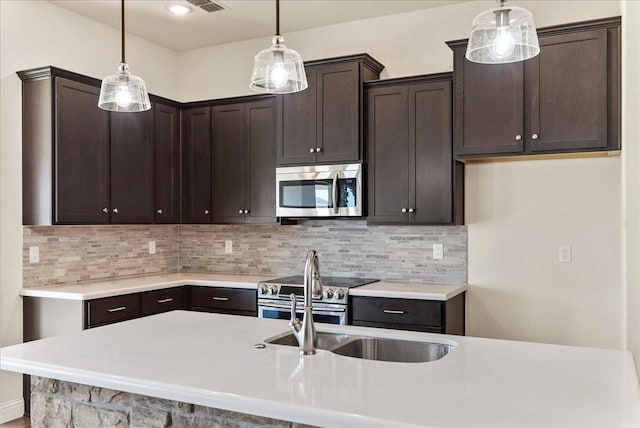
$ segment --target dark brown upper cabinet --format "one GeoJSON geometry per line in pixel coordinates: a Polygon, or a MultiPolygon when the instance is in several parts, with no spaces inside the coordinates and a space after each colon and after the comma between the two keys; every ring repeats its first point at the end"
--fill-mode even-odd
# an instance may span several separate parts
{"type": "Polygon", "coordinates": [[[282,95],[282,141],[278,144],[277,161],[278,166],[311,164],[357,162],[363,160],[363,82],[377,79],[384,66],[367,54],[304,63],[309,85],[307,89],[298,93],[282,95]]]}
{"type": "Polygon", "coordinates": [[[179,223],[181,219],[181,199],[180,176],[181,172],[180,161],[180,111],[176,106],[156,102],[153,109],[154,119],[155,161],[155,223],[179,223]]]}
{"type": "Polygon", "coordinates": [[[218,223],[272,223],[276,221],[275,210],[275,162],[276,144],[281,138],[281,130],[278,114],[280,98],[271,98],[214,106],[212,110],[214,174],[213,197],[214,206],[213,222],[218,223]]]}
{"type": "Polygon", "coordinates": [[[367,97],[368,191],[368,222],[383,224],[395,223],[406,224],[463,224],[463,165],[452,158],[451,72],[432,75],[370,82],[366,86],[367,97]]]}
{"type": "Polygon", "coordinates": [[[151,112],[123,114],[104,111],[97,107],[100,81],[53,67],[17,72],[23,81],[23,224],[94,224],[117,223],[152,223],[154,194],[154,158],[153,117],[151,112]]]}
{"type": "Polygon", "coordinates": [[[500,65],[476,64],[465,60],[466,39],[448,43],[454,52],[454,157],[461,160],[486,159],[522,155],[595,155],[620,150],[620,17],[545,28],[538,30],[541,51],[539,55],[527,61],[500,65]]]}
{"type": "Polygon", "coordinates": [[[114,112],[110,114],[111,119],[110,160],[111,211],[110,216],[111,223],[154,223],[154,167],[153,110],[142,112],[130,113],[114,112]]]}
{"type": "Polygon", "coordinates": [[[211,107],[198,107],[187,109],[182,111],[182,130],[183,134],[182,151],[183,166],[182,175],[182,183],[183,187],[182,198],[183,205],[182,214],[184,223],[211,223],[212,202],[211,198],[212,190],[211,119],[211,107]]]}

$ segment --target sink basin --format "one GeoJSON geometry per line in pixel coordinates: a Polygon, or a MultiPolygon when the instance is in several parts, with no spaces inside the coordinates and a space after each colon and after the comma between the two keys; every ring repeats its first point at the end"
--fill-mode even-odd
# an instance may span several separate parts
{"type": "Polygon", "coordinates": [[[437,343],[412,341],[369,337],[358,337],[330,350],[335,354],[352,357],[372,360],[398,362],[408,362],[413,363],[434,361],[443,358],[453,347],[450,345],[437,343]]]}
{"type": "MultiPolygon", "coordinates": [[[[329,350],[351,339],[351,336],[339,333],[317,332],[317,349],[329,350]]],[[[299,346],[297,339],[291,332],[286,332],[266,340],[264,342],[278,345],[299,346]]]]}
{"type": "MultiPolygon", "coordinates": [[[[408,362],[413,363],[434,361],[442,358],[456,346],[447,344],[372,337],[347,335],[339,333],[317,332],[317,349],[327,350],[339,355],[357,358],[382,361],[399,362],[408,362]]],[[[292,346],[298,346],[298,342],[295,336],[290,332],[285,332],[264,341],[269,344],[292,346]]]]}

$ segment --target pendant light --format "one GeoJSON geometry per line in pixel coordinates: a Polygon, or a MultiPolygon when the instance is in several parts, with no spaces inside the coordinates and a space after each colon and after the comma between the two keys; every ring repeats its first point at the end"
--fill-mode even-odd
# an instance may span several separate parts
{"type": "Polygon", "coordinates": [[[279,0],[276,0],[276,33],[272,40],[273,45],[269,48],[261,51],[255,56],[254,65],[250,86],[250,88],[258,92],[265,93],[280,94],[291,93],[301,91],[308,87],[304,65],[301,57],[296,51],[286,48],[283,43],[285,39],[280,35],[279,18],[279,0]]]}
{"type": "Polygon", "coordinates": [[[539,54],[540,50],[533,16],[527,9],[506,5],[506,0],[498,0],[500,4],[496,8],[484,11],[473,20],[472,29],[465,56],[470,61],[478,63],[491,64],[508,63],[527,60],[539,54]]]}
{"type": "Polygon", "coordinates": [[[141,78],[133,75],[129,72],[129,68],[125,60],[125,23],[124,0],[121,0],[121,62],[115,75],[107,76],[102,82],[98,105],[101,109],[119,112],[137,112],[149,110],[151,106],[145,83],[141,78]]]}

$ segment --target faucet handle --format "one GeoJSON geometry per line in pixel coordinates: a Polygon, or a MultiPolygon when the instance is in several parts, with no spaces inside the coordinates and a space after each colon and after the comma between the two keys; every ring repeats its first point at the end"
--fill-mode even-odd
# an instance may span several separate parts
{"type": "Polygon", "coordinates": [[[297,331],[299,331],[301,327],[300,321],[299,320],[296,315],[297,303],[297,299],[295,294],[291,292],[290,296],[291,304],[291,317],[289,325],[297,331]]]}

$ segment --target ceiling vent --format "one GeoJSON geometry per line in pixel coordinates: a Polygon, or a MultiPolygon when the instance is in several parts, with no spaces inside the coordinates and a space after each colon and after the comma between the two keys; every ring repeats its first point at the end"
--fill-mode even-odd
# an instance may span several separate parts
{"type": "Polygon", "coordinates": [[[186,0],[191,4],[202,9],[203,10],[210,13],[219,11],[225,9],[221,4],[214,2],[210,0],[186,0]]]}

